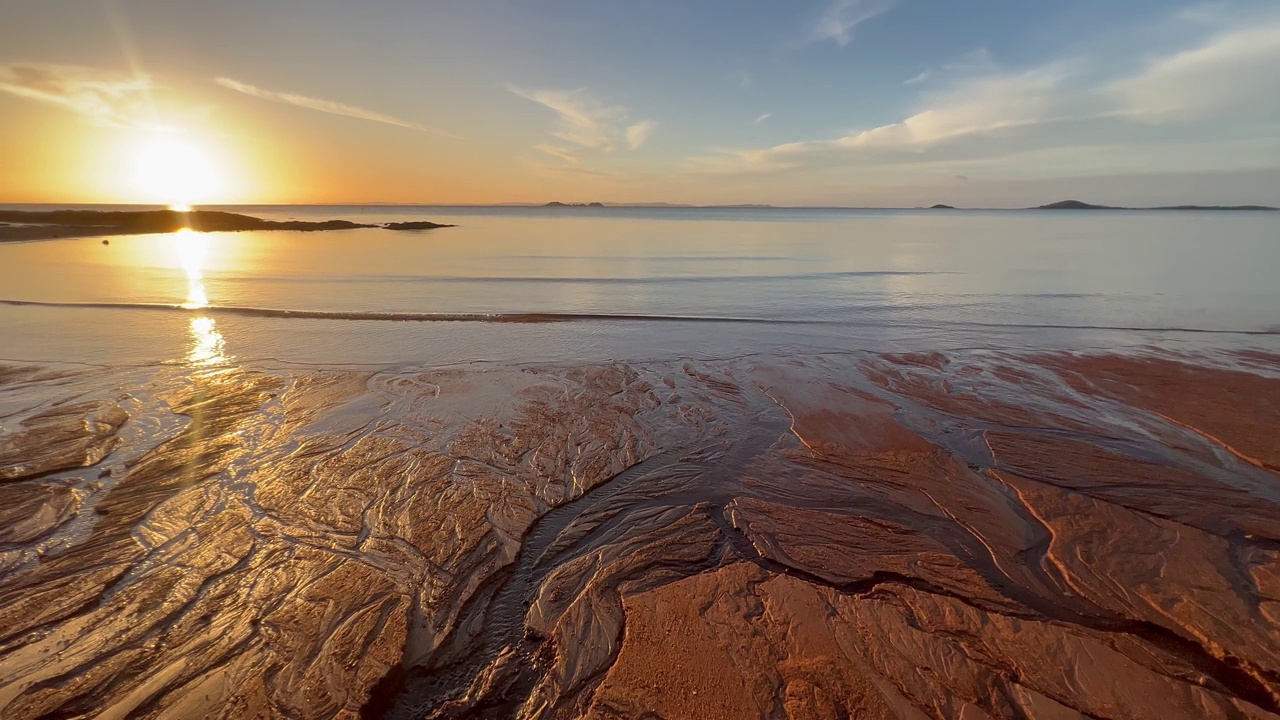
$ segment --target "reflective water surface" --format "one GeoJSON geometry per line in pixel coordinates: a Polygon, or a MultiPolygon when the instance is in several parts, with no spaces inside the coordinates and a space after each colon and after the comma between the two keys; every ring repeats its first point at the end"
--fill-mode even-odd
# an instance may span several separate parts
{"type": "Polygon", "coordinates": [[[637,357],[729,353],[796,347],[873,349],[1189,342],[1210,331],[1214,342],[1269,346],[1280,325],[1280,291],[1272,276],[1280,261],[1280,218],[1272,214],[1145,212],[1086,213],[784,210],[274,207],[243,210],[271,218],[340,219],[374,222],[418,218],[458,224],[455,228],[403,233],[375,229],[320,233],[193,233],[0,245],[0,300],[34,304],[0,306],[0,355],[13,359],[143,363],[182,360],[203,364],[237,358],[323,363],[450,363],[477,360],[637,357]],[[547,315],[537,323],[456,322],[458,315],[485,315],[487,321],[529,314],[547,315]]]}

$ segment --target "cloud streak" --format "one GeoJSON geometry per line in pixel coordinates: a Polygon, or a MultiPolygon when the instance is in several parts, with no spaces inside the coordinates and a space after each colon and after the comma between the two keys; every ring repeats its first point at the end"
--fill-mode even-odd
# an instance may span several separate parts
{"type": "Polygon", "coordinates": [[[213,81],[220,86],[262,100],[290,105],[315,111],[394,126],[417,131],[442,135],[456,138],[457,136],[442,130],[368,109],[340,102],[288,92],[272,91],[226,77],[218,77],[213,81]]]}
{"type": "Polygon", "coordinates": [[[935,145],[966,136],[987,135],[1050,121],[1059,114],[1071,111],[1058,102],[1057,92],[1069,74],[1067,64],[1056,64],[1024,72],[990,76],[959,83],[948,91],[929,95],[927,107],[896,123],[853,132],[835,139],[792,142],[759,150],[731,151],[713,157],[694,159],[692,169],[728,172],[773,172],[801,168],[812,163],[827,164],[849,160],[860,155],[894,153],[919,153],[935,145]]]}
{"type": "Polygon", "coordinates": [[[570,165],[578,165],[580,161],[570,148],[554,145],[548,143],[544,143],[534,146],[534,149],[561,160],[570,165]]]}
{"type": "Polygon", "coordinates": [[[893,9],[897,0],[836,0],[811,26],[808,37],[808,45],[832,40],[842,47],[852,42],[855,29],[862,24],[893,9]]]}
{"type": "Polygon", "coordinates": [[[0,92],[64,109],[77,114],[100,126],[127,127],[151,124],[151,96],[154,86],[150,77],[143,74],[125,74],[85,67],[28,63],[14,63],[0,67],[0,92]]]}
{"type": "MultiPolygon", "coordinates": [[[[630,121],[630,112],[625,106],[604,104],[589,96],[584,88],[570,91],[525,89],[508,85],[508,91],[543,106],[557,113],[557,124],[553,133],[556,138],[590,150],[610,152],[624,145],[631,150],[636,150],[645,144],[657,128],[657,122],[650,120],[630,121]]],[[[548,147],[555,147],[557,152],[548,153],[560,157],[570,152],[562,147],[540,145],[535,148],[547,153],[548,147]]]]}
{"type": "Polygon", "coordinates": [[[1229,109],[1238,117],[1274,119],[1280,111],[1280,19],[1274,22],[1242,28],[1216,35],[1197,47],[1158,59],[1136,74],[1112,83],[1106,92],[1119,103],[1123,111],[1137,119],[1153,123],[1185,121],[1229,109]]]}

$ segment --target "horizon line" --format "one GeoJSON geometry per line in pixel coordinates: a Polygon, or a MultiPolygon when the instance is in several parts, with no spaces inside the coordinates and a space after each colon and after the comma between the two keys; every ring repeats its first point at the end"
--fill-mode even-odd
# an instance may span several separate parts
{"type": "MultiPolygon", "coordinates": [[[[1112,206],[1068,200],[1048,203],[1038,206],[953,206],[944,204],[904,206],[836,205],[780,205],[760,203],[736,203],[700,204],[665,202],[564,202],[556,201],[538,202],[510,201],[486,203],[440,203],[371,201],[367,202],[259,202],[192,204],[190,210],[238,208],[279,207],[400,207],[428,208],[510,208],[590,210],[595,209],[719,209],[762,210],[938,210],[1008,211],[1050,209],[1074,209],[1050,207],[1066,203],[1077,203],[1089,207],[1083,209],[1138,210],[1213,209],[1239,209],[1280,210],[1280,206],[1251,203],[1233,204],[1214,204],[1182,203],[1154,206],[1112,206]]],[[[172,209],[162,203],[114,202],[12,202],[0,201],[0,207],[29,206],[62,207],[122,207],[156,209],[172,209]]]]}

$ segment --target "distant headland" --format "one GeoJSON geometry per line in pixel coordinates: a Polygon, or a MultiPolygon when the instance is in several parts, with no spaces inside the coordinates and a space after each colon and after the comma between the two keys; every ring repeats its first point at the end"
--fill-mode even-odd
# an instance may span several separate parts
{"type": "Polygon", "coordinates": [[[1151,210],[1190,210],[1233,211],[1277,211],[1275,207],[1255,205],[1220,206],[1184,205],[1155,207],[1145,208],[1134,208],[1091,204],[1076,200],[1065,200],[1028,209],[1041,210],[1132,210],[1136,209],[1151,210]]]}
{"type": "Polygon", "coordinates": [[[453,226],[426,221],[416,221],[376,224],[357,223],[343,220],[311,221],[273,221],[240,214],[218,211],[197,211],[183,212],[171,210],[120,211],[74,210],[36,211],[0,211],[0,241],[42,240],[81,237],[169,233],[187,229],[200,232],[277,231],[298,231],[309,232],[372,228],[403,231],[432,229],[453,226]]]}

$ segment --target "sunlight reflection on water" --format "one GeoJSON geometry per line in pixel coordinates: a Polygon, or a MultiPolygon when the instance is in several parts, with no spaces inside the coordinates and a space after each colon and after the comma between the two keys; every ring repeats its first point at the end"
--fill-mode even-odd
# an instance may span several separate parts
{"type": "MultiPolygon", "coordinates": [[[[194,310],[208,307],[209,303],[203,279],[203,266],[208,256],[209,242],[206,236],[183,228],[172,235],[172,244],[179,263],[187,276],[188,284],[187,296],[181,307],[194,310]]],[[[216,327],[216,321],[211,317],[201,315],[192,319],[190,323],[192,342],[186,360],[193,365],[210,365],[224,363],[229,359],[224,353],[225,345],[223,337],[216,327]]]]}
{"type": "Polygon", "coordinates": [[[145,235],[0,245],[0,300],[49,306],[0,306],[0,357],[89,362],[190,362],[252,363],[262,359],[315,363],[440,363],[557,358],[644,358],[762,351],[765,347],[904,350],[956,347],[1045,347],[1051,338],[1068,347],[1169,342],[1239,343],[1274,349],[1280,308],[1278,214],[1134,212],[1094,215],[1028,212],[620,211],[549,214],[543,209],[320,208],[263,210],[271,219],[345,219],[368,223],[427,218],[459,226],[410,235],[371,228],[329,233],[260,232],[145,235]],[[581,319],[545,325],[362,321],[361,314],[568,314],[581,319]],[[698,324],[617,322],[614,315],[695,317],[698,324]],[[286,311],[332,313],[335,319],[288,317],[286,311]],[[711,318],[753,319],[763,323],[720,325],[711,318]],[[226,349],[211,338],[215,318],[226,349]],[[230,311],[226,308],[262,308],[264,315],[230,311]],[[183,311],[154,312],[156,304],[183,311]]]}
{"type": "Polygon", "coordinates": [[[208,306],[207,294],[203,282],[203,266],[208,254],[208,239],[202,235],[185,228],[173,233],[171,242],[181,268],[185,271],[188,281],[188,295],[182,307],[190,309],[204,308],[208,306]]]}

